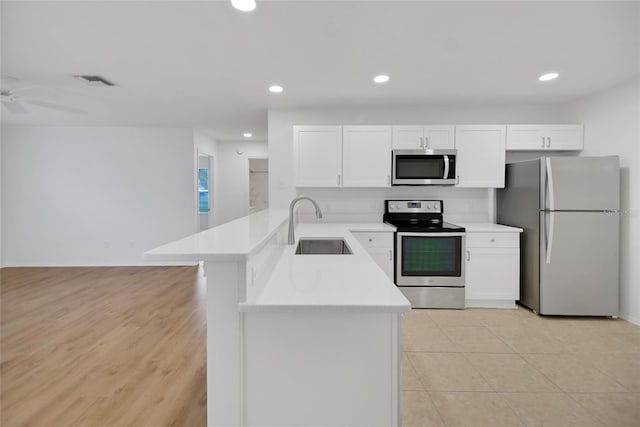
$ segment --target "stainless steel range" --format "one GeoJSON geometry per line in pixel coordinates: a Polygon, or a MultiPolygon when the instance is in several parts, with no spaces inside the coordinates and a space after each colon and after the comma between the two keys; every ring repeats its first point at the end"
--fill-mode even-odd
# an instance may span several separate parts
{"type": "Polygon", "coordinates": [[[465,228],[443,221],[443,202],[439,200],[386,200],[385,205],[384,222],[396,227],[395,238],[395,258],[394,275],[395,283],[411,303],[413,308],[444,308],[463,309],[465,302],[465,268],[463,256],[465,249],[465,228]]]}

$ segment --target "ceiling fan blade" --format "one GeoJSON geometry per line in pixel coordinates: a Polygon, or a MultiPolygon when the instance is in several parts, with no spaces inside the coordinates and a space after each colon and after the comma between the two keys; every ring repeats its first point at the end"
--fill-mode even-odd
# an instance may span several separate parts
{"type": "Polygon", "coordinates": [[[4,101],[3,99],[2,104],[7,110],[8,111],[13,114],[26,114],[27,110],[20,104],[14,101],[4,101]]]}
{"type": "Polygon", "coordinates": [[[85,115],[89,113],[85,110],[81,109],[62,105],[40,100],[27,100],[26,102],[32,105],[56,110],[76,114],[85,115]]]}

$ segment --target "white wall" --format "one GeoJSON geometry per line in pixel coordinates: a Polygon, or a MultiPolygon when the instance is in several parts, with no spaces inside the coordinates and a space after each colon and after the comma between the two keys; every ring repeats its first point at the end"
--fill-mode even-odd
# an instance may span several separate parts
{"type": "Polygon", "coordinates": [[[249,214],[249,189],[250,185],[249,158],[268,158],[267,142],[261,141],[248,141],[244,142],[230,141],[219,141],[217,166],[220,185],[216,186],[215,190],[219,195],[219,209],[216,224],[222,224],[249,214]]]}
{"type": "Polygon", "coordinates": [[[2,202],[3,197],[2,196],[3,192],[2,181],[3,183],[2,175],[3,177],[2,166],[2,132],[0,132],[0,268],[4,266],[3,262],[2,249],[3,245],[2,244],[2,233],[3,223],[2,219],[3,215],[2,202]]]}
{"type": "MultiPolygon", "coordinates": [[[[194,146],[194,165],[198,165],[198,158],[199,154],[204,154],[212,157],[212,171],[210,171],[212,180],[212,186],[209,190],[211,194],[211,207],[208,220],[209,229],[219,224],[219,219],[220,215],[221,203],[219,187],[221,186],[219,171],[219,160],[218,145],[217,141],[207,134],[206,130],[202,129],[195,129],[193,134],[194,146]]],[[[198,209],[197,180],[197,170],[194,170],[194,182],[193,184],[194,198],[196,204],[195,211],[197,216],[198,209]]]]}
{"type": "MultiPolygon", "coordinates": [[[[563,119],[559,108],[549,105],[528,106],[514,105],[499,106],[483,105],[465,106],[428,106],[373,108],[275,109],[269,109],[268,119],[269,177],[270,208],[287,208],[290,201],[297,193],[293,183],[293,137],[292,126],[297,125],[353,125],[382,124],[395,125],[434,124],[459,124],[560,123],[563,119]]],[[[394,187],[389,189],[302,189],[298,191],[316,198],[328,217],[338,220],[363,219],[380,221],[383,209],[382,200],[394,198],[442,198],[445,202],[446,219],[453,221],[486,221],[490,219],[490,207],[489,192],[483,189],[419,188],[394,187]]],[[[301,204],[301,212],[311,212],[306,205],[301,204]]]]}
{"type": "Polygon", "coordinates": [[[581,155],[619,155],[621,167],[621,262],[620,266],[621,288],[621,316],[640,325],[640,227],[640,78],[631,82],[615,87],[607,91],[581,99],[567,106],[567,116],[569,120],[584,123],[584,137],[585,147],[581,155]]]}
{"type": "Polygon", "coordinates": [[[2,254],[4,266],[111,265],[143,265],[143,251],[193,233],[195,225],[193,134],[191,129],[100,128],[78,127],[23,127],[3,126],[2,131],[2,254]]]}

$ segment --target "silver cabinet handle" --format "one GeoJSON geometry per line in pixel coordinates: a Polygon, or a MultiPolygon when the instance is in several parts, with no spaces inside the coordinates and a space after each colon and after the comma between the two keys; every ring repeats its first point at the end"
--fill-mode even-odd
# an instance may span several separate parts
{"type": "Polygon", "coordinates": [[[392,261],[393,261],[393,250],[390,249],[388,252],[389,252],[389,260],[392,261]]]}
{"type": "Polygon", "coordinates": [[[551,138],[549,137],[547,137],[547,148],[550,148],[551,146],[551,138]]]}
{"type": "Polygon", "coordinates": [[[545,137],[540,138],[542,139],[542,148],[545,148],[545,137]]]}
{"type": "Polygon", "coordinates": [[[425,148],[425,142],[423,137],[420,137],[420,144],[421,148],[425,148]]]}
{"type": "Polygon", "coordinates": [[[391,176],[389,175],[387,175],[387,179],[389,187],[391,184],[391,176]]]}
{"type": "Polygon", "coordinates": [[[470,252],[468,249],[466,252],[467,256],[466,260],[469,261],[470,261],[470,252]]]}
{"type": "Polygon", "coordinates": [[[337,184],[340,185],[341,183],[341,176],[339,173],[337,179],[337,184]]]}
{"type": "Polygon", "coordinates": [[[425,143],[425,148],[429,148],[429,139],[428,137],[424,137],[425,143]]]}

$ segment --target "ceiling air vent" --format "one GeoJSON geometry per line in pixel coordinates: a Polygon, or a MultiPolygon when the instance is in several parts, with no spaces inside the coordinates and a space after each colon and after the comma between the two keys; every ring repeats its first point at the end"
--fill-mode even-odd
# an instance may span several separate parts
{"type": "Polygon", "coordinates": [[[74,75],[73,77],[83,81],[88,84],[94,86],[115,86],[113,83],[100,76],[96,75],[74,75]]]}

